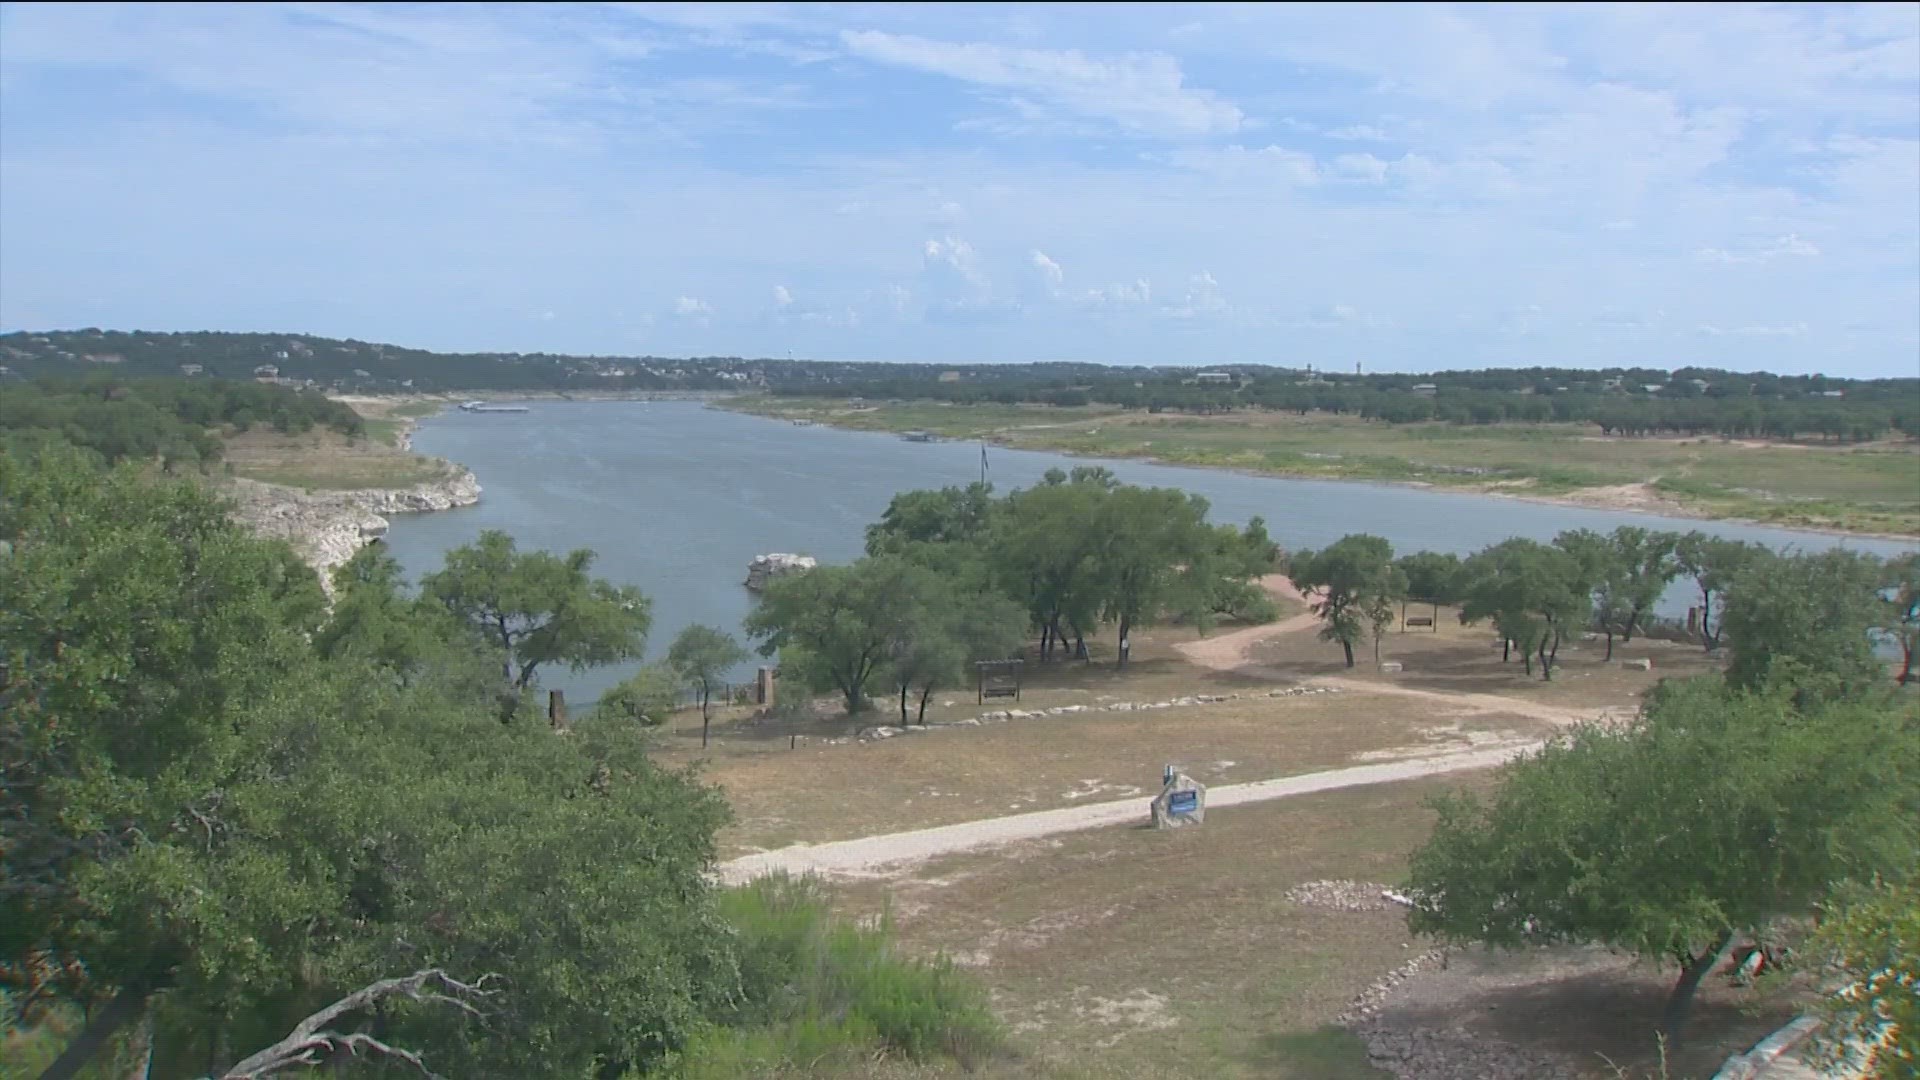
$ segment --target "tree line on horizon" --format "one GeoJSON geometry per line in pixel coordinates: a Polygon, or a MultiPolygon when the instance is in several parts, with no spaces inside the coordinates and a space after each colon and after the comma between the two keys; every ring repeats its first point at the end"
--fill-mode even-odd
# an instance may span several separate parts
{"type": "Polygon", "coordinates": [[[1278,365],[1227,364],[1211,369],[1235,376],[1234,385],[1200,385],[1193,380],[1199,364],[1134,366],[1083,363],[935,364],[727,357],[576,356],[509,352],[448,353],[300,334],[87,330],[0,334],[0,362],[22,376],[71,376],[108,370],[123,377],[177,377],[183,363],[199,364],[208,376],[250,380],[258,366],[272,365],[280,376],[335,388],[385,392],[485,390],[572,391],[731,391],[755,389],[786,396],[1077,406],[1100,404],[1151,411],[1207,414],[1244,408],[1349,415],[1391,423],[1592,423],[1611,435],[1670,434],[1859,442],[1897,433],[1920,436],[1920,378],[1867,379],[1627,365],[1594,370],[1544,366],[1410,373],[1343,374],[1278,365]],[[1431,397],[1413,388],[1432,383],[1431,397]]]}

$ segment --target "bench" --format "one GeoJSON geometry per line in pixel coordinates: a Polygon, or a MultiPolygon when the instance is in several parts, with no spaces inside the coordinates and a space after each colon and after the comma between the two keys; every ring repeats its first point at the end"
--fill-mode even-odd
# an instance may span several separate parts
{"type": "Polygon", "coordinates": [[[1410,617],[1405,620],[1405,625],[1409,627],[1432,627],[1435,620],[1431,617],[1414,616],[1416,617],[1410,617]]]}

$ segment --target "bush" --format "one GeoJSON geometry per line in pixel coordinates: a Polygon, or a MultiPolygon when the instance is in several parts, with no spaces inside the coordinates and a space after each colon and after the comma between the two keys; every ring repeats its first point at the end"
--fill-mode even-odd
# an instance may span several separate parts
{"type": "Polygon", "coordinates": [[[592,714],[594,719],[637,723],[646,726],[662,725],[676,708],[680,684],[671,672],[658,665],[648,665],[629,678],[606,691],[595,704],[592,714]]]}
{"type": "Polygon", "coordinates": [[[735,933],[742,992],[732,1008],[673,1059],[664,1074],[679,1080],[717,1080],[794,1070],[820,1075],[840,1075],[832,1063],[848,1064],[894,1054],[919,1062],[950,1057],[968,1068],[1000,1047],[1001,1035],[980,987],[945,959],[924,960],[901,953],[888,923],[867,927],[834,915],[824,892],[813,880],[771,876],[722,895],[720,912],[735,933]]]}

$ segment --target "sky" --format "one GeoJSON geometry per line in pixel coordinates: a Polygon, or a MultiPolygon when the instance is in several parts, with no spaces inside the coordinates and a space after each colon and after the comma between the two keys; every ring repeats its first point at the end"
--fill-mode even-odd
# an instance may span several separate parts
{"type": "Polygon", "coordinates": [[[1920,375],[1920,6],[912,5],[30,5],[0,6],[0,327],[297,331],[439,349],[967,362],[1078,360],[1133,364],[1271,363],[1385,371],[1519,365],[1711,367],[1852,376],[1920,375]]]}

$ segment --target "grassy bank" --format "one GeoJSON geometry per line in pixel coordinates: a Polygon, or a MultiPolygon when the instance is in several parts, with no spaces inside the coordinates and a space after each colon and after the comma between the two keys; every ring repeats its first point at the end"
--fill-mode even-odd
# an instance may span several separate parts
{"type": "Polygon", "coordinates": [[[315,429],[302,433],[282,433],[260,428],[224,435],[224,458],[234,475],[263,482],[311,490],[348,490],[409,487],[445,478],[450,467],[446,462],[407,450],[404,437],[418,419],[438,413],[447,405],[444,401],[413,398],[341,398],[363,417],[364,433],[353,438],[332,430],[315,429]]]}
{"type": "Polygon", "coordinates": [[[1342,416],[1244,412],[1208,417],[1124,412],[1110,407],[964,406],[910,402],[858,406],[836,400],[745,397],[723,403],[729,408],[781,419],[805,420],[858,430],[924,430],[941,437],[985,440],[1008,446],[1097,457],[1147,458],[1172,464],[1233,469],[1277,476],[1412,483],[1578,504],[1850,532],[1920,535],[1920,444],[1887,442],[1847,447],[1731,441],[1716,439],[1602,438],[1591,424],[1519,424],[1468,426],[1434,423],[1395,425],[1342,416]]]}

